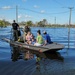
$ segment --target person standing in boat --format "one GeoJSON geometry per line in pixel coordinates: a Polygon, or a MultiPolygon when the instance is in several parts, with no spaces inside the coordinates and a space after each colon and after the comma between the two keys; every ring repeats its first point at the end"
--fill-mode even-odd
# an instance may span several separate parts
{"type": "Polygon", "coordinates": [[[18,30],[19,26],[15,21],[14,19],[12,25],[13,31],[14,41],[17,41],[18,39],[18,30]]]}
{"type": "Polygon", "coordinates": [[[36,44],[35,42],[34,46],[42,46],[44,42],[43,39],[42,35],[41,34],[40,30],[38,30],[37,33],[36,44]]]}
{"type": "Polygon", "coordinates": [[[51,44],[52,42],[50,37],[49,34],[48,35],[46,31],[44,31],[43,34],[44,34],[43,39],[44,37],[44,46],[48,44],[51,44]]]}

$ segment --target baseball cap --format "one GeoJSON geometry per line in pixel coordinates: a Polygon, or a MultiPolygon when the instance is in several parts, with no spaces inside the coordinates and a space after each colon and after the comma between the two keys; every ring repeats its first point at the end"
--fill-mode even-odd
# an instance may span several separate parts
{"type": "Polygon", "coordinates": [[[45,31],[43,31],[43,34],[48,33],[45,31]]]}

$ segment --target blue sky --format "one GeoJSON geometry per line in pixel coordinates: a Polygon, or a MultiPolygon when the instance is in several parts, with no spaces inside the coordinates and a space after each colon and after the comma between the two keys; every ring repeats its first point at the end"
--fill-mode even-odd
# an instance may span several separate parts
{"type": "Polygon", "coordinates": [[[16,19],[16,9],[15,9],[17,4],[18,8],[18,22],[31,20],[31,21],[35,22],[34,23],[43,19],[47,19],[48,23],[50,23],[54,24],[55,22],[55,16],[56,18],[56,23],[61,24],[68,24],[69,20],[69,12],[70,14],[69,10],[70,11],[68,7],[74,7],[72,10],[72,19],[71,23],[74,24],[75,24],[75,0],[0,0],[0,19],[4,19],[8,21],[12,22],[13,19],[16,19]]]}

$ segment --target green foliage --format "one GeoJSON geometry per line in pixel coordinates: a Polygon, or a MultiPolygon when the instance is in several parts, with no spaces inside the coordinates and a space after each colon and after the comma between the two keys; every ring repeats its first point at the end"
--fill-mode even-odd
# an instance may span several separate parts
{"type": "Polygon", "coordinates": [[[44,19],[43,20],[38,22],[37,25],[38,26],[43,27],[47,25],[47,21],[48,20],[44,19]]]}
{"type": "MultiPolygon", "coordinates": [[[[25,26],[26,25],[32,27],[32,26],[35,27],[33,26],[38,27],[49,27],[54,28],[63,27],[70,28],[68,27],[75,28],[75,25],[70,24],[72,25],[65,24],[61,25],[62,24],[49,24],[46,19],[41,20],[43,21],[35,22],[35,24],[31,21],[26,21],[28,22],[23,21],[17,24],[25,26]]],[[[9,25],[11,25],[8,21],[2,20],[0,20],[0,27],[5,27],[9,25]]]]}
{"type": "Polygon", "coordinates": [[[32,26],[33,24],[33,22],[31,21],[27,21],[26,24],[28,26],[32,26]]]}
{"type": "Polygon", "coordinates": [[[10,24],[9,22],[4,20],[0,20],[0,27],[5,27],[10,24]]]}
{"type": "Polygon", "coordinates": [[[26,22],[22,21],[22,22],[18,24],[21,25],[26,26],[24,25],[30,26],[34,26],[33,22],[32,21],[28,21],[26,22]]]}

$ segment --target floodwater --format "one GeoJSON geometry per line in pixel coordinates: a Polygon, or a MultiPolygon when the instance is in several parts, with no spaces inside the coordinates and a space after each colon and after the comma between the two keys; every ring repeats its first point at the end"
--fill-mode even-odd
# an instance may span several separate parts
{"type": "Polygon", "coordinates": [[[7,43],[2,40],[1,39],[7,37],[5,38],[9,38],[10,40],[11,34],[11,27],[6,27],[8,28],[0,28],[0,71],[0,75],[75,75],[75,29],[73,28],[71,28],[70,37],[70,47],[68,50],[68,28],[45,28],[35,27],[37,28],[32,27],[31,29],[32,33],[36,36],[36,32],[39,28],[40,29],[42,33],[44,30],[48,32],[48,33],[51,37],[52,41],[66,45],[65,46],[65,48],[64,49],[59,51],[55,53],[39,53],[39,55],[34,54],[34,56],[32,53],[32,57],[27,60],[26,58],[25,60],[25,55],[26,54],[22,53],[16,51],[20,49],[19,48],[13,47],[12,47],[7,43]]]}

